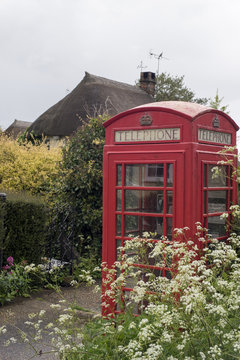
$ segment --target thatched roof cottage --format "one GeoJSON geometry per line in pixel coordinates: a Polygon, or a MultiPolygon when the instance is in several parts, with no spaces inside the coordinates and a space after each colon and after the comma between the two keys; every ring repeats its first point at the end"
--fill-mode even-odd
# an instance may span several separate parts
{"type": "Polygon", "coordinates": [[[90,74],[86,72],[82,81],[67,95],[61,100],[46,111],[35,120],[29,128],[29,132],[33,131],[36,135],[41,136],[44,134],[47,138],[58,139],[73,134],[82,123],[88,119],[88,117],[96,116],[100,114],[106,114],[113,116],[130,108],[145,104],[153,101],[153,96],[149,93],[154,93],[155,81],[155,74],[151,73],[141,73],[140,86],[123,83],[90,74]]]}

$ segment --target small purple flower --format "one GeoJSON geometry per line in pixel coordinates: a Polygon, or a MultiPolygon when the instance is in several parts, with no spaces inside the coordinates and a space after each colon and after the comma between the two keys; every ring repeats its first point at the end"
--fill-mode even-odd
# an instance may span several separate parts
{"type": "Polygon", "coordinates": [[[14,261],[12,256],[9,256],[7,259],[8,264],[11,266],[13,266],[13,261],[14,261]]]}
{"type": "Polygon", "coordinates": [[[3,270],[7,270],[11,268],[10,267],[9,265],[6,265],[2,267],[3,270]]]}

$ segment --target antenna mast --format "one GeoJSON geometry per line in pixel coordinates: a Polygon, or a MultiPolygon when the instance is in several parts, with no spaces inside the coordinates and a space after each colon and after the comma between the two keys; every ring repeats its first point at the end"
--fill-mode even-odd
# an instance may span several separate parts
{"type": "Polygon", "coordinates": [[[159,53],[161,54],[157,54],[153,53],[150,49],[149,55],[151,56],[149,57],[153,57],[158,60],[157,74],[156,74],[158,77],[159,73],[159,64],[161,59],[165,59],[169,60],[167,58],[163,57],[163,52],[159,53]]]}
{"type": "Polygon", "coordinates": [[[143,69],[146,68],[147,68],[147,66],[143,66],[143,61],[141,60],[140,64],[136,67],[141,69],[141,73],[143,69]]]}

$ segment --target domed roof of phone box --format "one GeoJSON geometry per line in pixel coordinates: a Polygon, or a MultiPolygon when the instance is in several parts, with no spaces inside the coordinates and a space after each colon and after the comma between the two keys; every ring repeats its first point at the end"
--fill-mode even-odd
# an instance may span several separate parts
{"type": "Polygon", "coordinates": [[[197,103],[193,103],[180,101],[164,101],[162,102],[155,102],[142,105],[135,107],[123,113],[118,114],[104,123],[104,126],[107,127],[114,122],[120,118],[127,115],[141,111],[143,112],[152,110],[172,113],[183,117],[191,121],[195,120],[199,116],[208,113],[213,113],[218,114],[223,116],[232,124],[236,131],[239,129],[238,125],[234,121],[229,115],[219,110],[206,106],[197,103]]]}

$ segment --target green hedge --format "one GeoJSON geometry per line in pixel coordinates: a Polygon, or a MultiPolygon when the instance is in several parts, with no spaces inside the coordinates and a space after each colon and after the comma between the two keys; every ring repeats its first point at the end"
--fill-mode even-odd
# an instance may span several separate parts
{"type": "Polygon", "coordinates": [[[26,260],[30,263],[37,263],[41,262],[41,257],[45,255],[46,239],[46,227],[48,219],[48,212],[46,207],[42,201],[31,196],[27,196],[23,194],[11,194],[7,196],[7,200],[5,204],[6,209],[5,220],[5,237],[3,251],[3,256],[4,262],[11,255],[14,259],[14,263],[26,260]]]}

